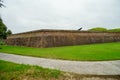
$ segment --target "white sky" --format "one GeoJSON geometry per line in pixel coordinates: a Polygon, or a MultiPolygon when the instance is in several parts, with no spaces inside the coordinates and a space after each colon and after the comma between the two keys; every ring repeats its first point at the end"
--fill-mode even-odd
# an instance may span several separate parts
{"type": "Polygon", "coordinates": [[[65,29],[76,30],[80,28],[81,27],[83,27],[83,29],[88,29],[94,27],[104,27],[109,29],[110,28],[120,28],[120,0],[4,0],[4,4],[7,6],[5,8],[1,8],[0,11],[1,16],[4,22],[8,28],[12,30],[13,33],[16,33],[28,31],[42,29],[65,29]]]}

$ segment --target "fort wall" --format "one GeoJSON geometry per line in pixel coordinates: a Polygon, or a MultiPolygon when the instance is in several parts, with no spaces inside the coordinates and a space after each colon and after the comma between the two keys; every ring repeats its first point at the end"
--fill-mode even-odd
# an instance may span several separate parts
{"type": "Polygon", "coordinates": [[[6,41],[7,44],[10,45],[24,46],[33,47],[39,47],[43,48],[47,47],[51,47],[66,46],[77,45],[88,44],[99,43],[114,42],[119,42],[120,40],[120,33],[103,32],[94,32],[82,31],[66,30],[36,30],[38,31],[33,31],[22,33],[15,34],[8,36],[7,40],[6,41]]]}

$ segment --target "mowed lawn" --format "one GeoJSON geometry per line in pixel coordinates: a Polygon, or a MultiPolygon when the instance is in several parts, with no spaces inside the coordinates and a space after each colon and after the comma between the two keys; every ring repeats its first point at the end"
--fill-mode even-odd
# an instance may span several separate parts
{"type": "Polygon", "coordinates": [[[0,49],[0,52],[2,52],[16,54],[28,56],[42,57],[45,58],[59,59],[70,60],[76,60],[80,61],[78,60],[87,61],[96,61],[103,60],[101,61],[108,60],[120,60],[120,42],[116,42],[114,43],[110,43],[94,44],[86,45],[70,46],[62,47],[46,48],[32,48],[28,47],[12,46],[1,46],[2,49],[0,49]]]}

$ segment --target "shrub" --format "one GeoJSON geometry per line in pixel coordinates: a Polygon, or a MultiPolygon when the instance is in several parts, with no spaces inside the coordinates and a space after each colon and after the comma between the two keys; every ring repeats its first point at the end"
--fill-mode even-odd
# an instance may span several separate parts
{"type": "Polygon", "coordinates": [[[5,42],[1,40],[0,41],[0,45],[5,45],[5,42]]]}

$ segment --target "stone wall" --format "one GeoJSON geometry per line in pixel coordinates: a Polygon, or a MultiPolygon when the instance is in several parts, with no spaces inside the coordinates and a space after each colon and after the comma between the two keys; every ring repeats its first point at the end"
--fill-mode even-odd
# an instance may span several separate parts
{"type": "Polygon", "coordinates": [[[36,30],[38,31],[33,31],[22,33],[14,34],[10,36],[9,35],[6,41],[7,44],[10,45],[26,46],[31,47],[42,47],[40,48],[49,47],[65,46],[77,45],[86,44],[100,43],[111,42],[116,42],[120,41],[120,33],[116,33],[104,32],[92,32],[82,31],[66,30],[36,30]]]}

